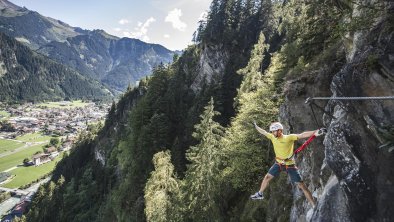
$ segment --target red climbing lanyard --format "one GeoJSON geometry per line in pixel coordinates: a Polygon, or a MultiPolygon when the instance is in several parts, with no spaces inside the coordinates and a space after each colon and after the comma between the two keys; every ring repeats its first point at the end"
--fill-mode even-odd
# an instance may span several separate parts
{"type": "Polygon", "coordinates": [[[308,144],[316,138],[316,135],[312,135],[310,138],[299,147],[294,151],[294,154],[296,154],[300,152],[306,148],[308,144]]]}
{"type": "MultiPolygon", "coordinates": [[[[312,136],[308,138],[308,140],[304,142],[301,146],[296,149],[291,156],[285,159],[283,159],[276,157],[277,162],[282,161],[284,162],[289,160],[293,158],[294,156],[295,155],[305,149],[309,144],[310,143],[316,138],[316,136],[314,133],[312,136]]],[[[324,131],[323,129],[319,129],[319,136],[321,133],[322,135],[324,131]]]]}

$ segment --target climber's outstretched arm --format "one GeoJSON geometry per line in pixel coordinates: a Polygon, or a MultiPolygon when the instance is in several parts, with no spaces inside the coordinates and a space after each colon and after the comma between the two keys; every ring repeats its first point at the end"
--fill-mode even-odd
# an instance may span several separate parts
{"type": "Polygon", "coordinates": [[[302,133],[298,134],[295,135],[299,138],[298,139],[308,138],[310,137],[318,131],[319,130],[316,130],[312,131],[306,131],[302,133]]]}
{"type": "Polygon", "coordinates": [[[263,135],[265,136],[269,133],[267,131],[263,129],[258,126],[257,125],[255,122],[253,123],[257,131],[263,135]]]}

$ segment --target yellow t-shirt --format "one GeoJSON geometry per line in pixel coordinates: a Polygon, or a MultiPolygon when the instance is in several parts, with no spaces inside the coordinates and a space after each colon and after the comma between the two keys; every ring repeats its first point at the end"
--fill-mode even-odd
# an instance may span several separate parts
{"type": "MultiPolygon", "coordinates": [[[[294,151],[294,141],[298,140],[298,138],[295,134],[283,135],[279,138],[276,138],[273,134],[269,133],[265,135],[267,136],[266,137],[272,141],[276,157],[281,158],[279,159],[284,159],[288,158],[292,156],[294,151]]],[[[292,158],[292,160],[288,160],[284,163],[287,165],[295,164],[295,162],[292,158]]]]}

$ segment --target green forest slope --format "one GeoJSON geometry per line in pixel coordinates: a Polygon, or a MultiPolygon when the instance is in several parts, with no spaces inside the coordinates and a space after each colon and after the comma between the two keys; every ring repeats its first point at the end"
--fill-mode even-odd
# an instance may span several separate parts
{"type": "Polygon", "coordinates": [[[30,102],[34,102],[48,100],[81,99],[99,100],[108,99],[112,96],[109,91],[98,82],[83,76],[77,72],[50,59],[34,52],[20,43],[4,34],[0,33],[0,89],[0,101],[5,102],[17,102],[21,101],[30,102]]]}
{"type": "Polygon", "coordinates": [[[207,21],[202,21],[194,36],[195,45],[191,46],[170,65],[156,67],[152,76],[143,80],[138,87],[128,90],[117,104],[113,104],[103,128],[84,134],[73,152],[58,164],[50,183],[39,189],[26,221],[263,221],[289,221],[292,202],[291,186],[284,176],[272,183],[264,202],[251,202],[248,195],[256,191],[264,174],[273,161],[274,155],[268,141],[262,139],[252,126],[253,118],[261,127],[268,127],[272,121],[278,120],[279,107],[284,99],[285,81],[306,73],[312,74],[323,64],[344,63],[343,47],[346,43],[346,35],[360,29],[368,29],[374,18],[385,12],[377,10],[375,4],[364,8],[366,12],[364,17],[351,18],[354,7],[347,1],[331,1],[325,0],[308,2],[296,0],[282,2],[262,0],[213,0],[207,21]],[[211,72],[200,64],[217,64],[210,67],[218,72],[211,72]]]}

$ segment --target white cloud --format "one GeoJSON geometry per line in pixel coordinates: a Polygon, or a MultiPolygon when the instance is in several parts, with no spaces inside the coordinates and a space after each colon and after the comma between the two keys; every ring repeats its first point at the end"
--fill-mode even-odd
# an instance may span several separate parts
{"type": "Polygon", "coordinates": [[[118,28],[114,28],[114,31],[119,32],[123,29],[116,27],[118,28]]]}
{"type": "Polygon", "coordinates": [[[130,22],[126,19],[122,19],[118,21],[119,24],[124,25],[129,23],[130,22]]]}
{"type": "Polygon", "coordinates": [[[152,17],[151,17],[144,22],[145,23],[140,22],[139,21],[137,27],[134,28],[135,31],[133,32],[123,32],[124,36],[132,38],[142,39],[140,40],[145,41],[149,41],[149,37],[147,35],[148,29],[151,23],[157,21],[152,17]]]}
{"type": "Polygon", "coordinates": [[[169,22],[172,23],[172,27],[176,29],[181,31],[185,31],[187,24],[180,20],[181,15],[182,17],[182,13],[181,9],[176,8],[169,12],[165,19],[165,22],[169,22]]]}
{"type": "Polygon", "coordinates": [[[170,35],[168,34],[164,34],[164,36],[162,37],[166,38],[170,38],[170,35]]]}

